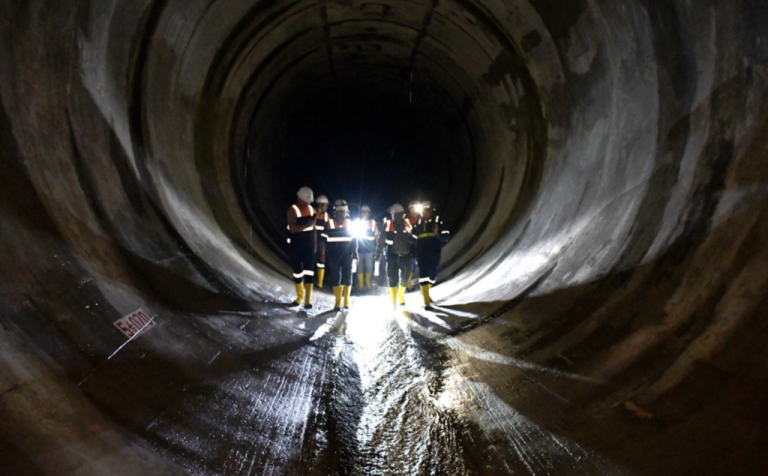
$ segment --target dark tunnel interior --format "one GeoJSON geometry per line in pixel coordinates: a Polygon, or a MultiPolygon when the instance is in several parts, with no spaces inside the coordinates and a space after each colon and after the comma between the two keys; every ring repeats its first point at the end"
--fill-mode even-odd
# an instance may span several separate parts
{"type": "Polygon", "coordinates": [[[768,5],[765,1],[599,0],[0,0],[0,475],[502,474],[558,475],[768,475],[768,293],[768,5]],[[433,291],[436,309],[424,309],[418,288],[393,312],[383,279],[374,292],[353,295],[350,311],[335,312],[330,289],[315,289],[312,311],[284,305],[295,293],[285,243],[286,212],[301,186],[350,203],[353,212],[366,203],[379,221],[391,204],[430,199],[452,232],[433,291]]]}

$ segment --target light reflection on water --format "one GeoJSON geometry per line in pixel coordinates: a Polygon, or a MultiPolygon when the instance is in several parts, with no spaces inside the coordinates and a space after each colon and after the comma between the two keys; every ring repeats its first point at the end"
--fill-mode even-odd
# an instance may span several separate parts
{"type": "Polygon", "coordinates": [[[459,369],[478,358],[482,363],[500,366],[515,366],[523,370],[535,368],[529,364],[450,338],[439,340],[433,334],[418,326],[404,312],[394,312],[383,305],[383,297],[357,298],[346,322],[344,337],[353,347],[350,364],[358,369],[362,405],[355,433],[357,449],[352,472],[362,474],[500,474],[630,474],[573,442],[550,433],[517,411],[498,396],[489,384],[474,381],[459,369]],[[479,435],[498,454],[495,464],[481,466],[467,451],[483,453],[482,448],[465,448],[467,442],[478,443],[479,435]],[[554,467],[571,468],[570,472],[557,472],[554,467]],[[477,429],[473,434],[469,429],[470,425],[477,429]]]}

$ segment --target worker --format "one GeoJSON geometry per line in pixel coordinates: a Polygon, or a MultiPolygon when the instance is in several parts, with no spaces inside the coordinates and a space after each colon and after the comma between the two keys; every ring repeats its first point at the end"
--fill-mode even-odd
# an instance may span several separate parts
{"type": "Polygon", "coordinates": [[[313,191],[308,187],[302,187],[297,193],[297,202],[289,208],[287,217],[289,236],[289,252],[297,296],[293,304],[299,306],[304,302],[304,309],[312,309],[311,300],[314,277],[315,254],[317,249],[316,222],[316,214],[314,209],[310,204],[313,200],[313,191]]]}
{"type": "Polygon", "coordinates": [[[350,309],[350,301],[352,278],[352,261],[358,258],[357,241],[354,237],[351,222],[348,218],[348,203],[344,200],[340,199],[335,201],[334,208],[334,216],[329,220],[320,238],[324,242],[322,259],[327,265],[329,282],[333,287],[335,299],[334,311],[341,311],[342,297],[344,309],[350,309]]]}
{"type": "Polygon", "coordinates": [[[378,262],[386,247],[387,273],[391,301],[394,309],[398,304],[405,305],[404,293],[406,286],[406,281],[411,273],[411,262],[413,251],[414,238],[411,233],[413,228],[405,217],[405,211],[401,204],[394,204],[389,210],[391,218],[385,218],[379,239],[375,258],[378,262]]]}
{"type": "Polygon", "coordinates": [[[375,221],[370,218],[371,211],[369,206],[363,205],[360,210],[360,215],[356,221],[355,226],[358,237],[358,248],[360,257],[357,268],[358,289],[362,292],[363,290],[372,291],[372,285],[371,281],[374,269],[374,254],[376,250],[376,238],[377,226],[375,221]]]}
{"type": "MultiPolygon", "coordinates": [[[[328,209],[329,203],[328,199],[325,195],[321,195],[316,199],[315,208],[317,216],[315,229],[316,229],[317,236],[320,236],[324,231],[329,219],[328,209]]],[[[323,287],[325,272],[325,263],[320,261],[320,257],[324,255],[322,248],[325,245],[323,240],[318,239],[318,251],[317,255],[318,259],[316,265],[317,277],[316,281],[319,288],[323,287]]]]}
{"type": "Polygon", "coordinates": [[[442,247],[450,238],[450,232],[444,225],[440,218],[431,207],[430,202],[422,202],[420,208],[420,219],[413,228],[413,234],[416,238],[416,254],[419,265],[419,283],[426,310],[433,310],[430,290],[435,283],[439,268],[442,247]]]}
{"type": "MultiPolygon", "coordinates": [[[[411,201],[409,204],[409,213],[406,219],[411,225],[413,228],[421,217],[421,203],[418,201],[411,201]]],[[[407,281],[407,291],[413,291],[413,284],[412,284],[414,275],[418,272],[418,261],[414,252],[411,261],[411,271],[407,281]]]]}

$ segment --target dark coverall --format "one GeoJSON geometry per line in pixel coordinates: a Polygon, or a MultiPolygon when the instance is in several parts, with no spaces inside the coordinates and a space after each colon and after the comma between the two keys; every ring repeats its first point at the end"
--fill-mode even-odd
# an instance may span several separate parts
{"type": "Polygon", "coordinates": [[[341,286],[351,286],[352,282],[352,265],[353,257],[356,247],[355,239],[349,227],[350,221],[347,219],[341,224],[336,223],[335,219],[330,219],[326,225],[324,233],[320,235],[325,244],[327,272],[327,279],[329,284],[334,287],[341,286]]]}
{"type": "Polygon", "coordinates": [[[405,231],[405,219],[396,221],[385,218],[377,249],[377,256],[381,255],[386,246],[387,272],[388,280],[390,288],[394,288],[399,286],[406,287],[412,268],[412,256],[414,239],[413,235],[405,231]]]}
{"type": "MultiPolygon", "coordinates": [[[[316,224],[315,228],[317,232],[318,236],[318,246],[321,246],[321,237],[329,220],[329,216],[328,211],[317,215],[316,224]]],[[[318,262],[316,264],[316,268],[318,279],[318,285],[321,289],[323,286],[323,273],[326,267],[325,263],[318,262]]]]}
{"type": "Polygon", "coordinates": [[[416,224],[413,229],[413,235],[417,238],[416,247],[416,254],[419,265],[419,282],[421,286],[435,285],[441,257],[441,248],[450,238],[450,232],[444,228],[443,223],[440,219],[439,215],[434,215],[436,217],[427,219],[422,218],[416,224]],[[439,226],[436,234],[435,232],[435,225],[439,226]]]}
{"type": "Polygon", "coordinates": [[[291,209],[296,217],[296,222],[298,226],[303,227],[303,231],[296,233],[289,233],[288,241],[289,245],[289,252],[293,275],[293,279],[296,284],[304,283],[309,284],[314,284],[315,248],[315,232],[314,223],[311,222],[315,215],[315,210],[310,204],[303,210],[297,205],[293,205],[291,209]]]}

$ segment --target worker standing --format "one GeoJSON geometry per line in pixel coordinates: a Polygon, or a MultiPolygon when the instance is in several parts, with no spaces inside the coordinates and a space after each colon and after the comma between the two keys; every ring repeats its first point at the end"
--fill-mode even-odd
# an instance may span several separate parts
{"type": "Polygon", "coordinates": [[[296,288],[297,298],[293,303],[298,306],[304,302],[304,309],[312,309],[311,300],[314,277],[315,254],[317,249],[316,222],[316,214],[314,209],[310,204],[313,200],[313,191],[308,187],[302,187],[297,193],[297,202],[289,208],[287,216],[289,239],[289,251],[294,280],[296,288]]]}
{"type": "Polygon", "coordinates": [[[376,250],[376,241],[375,243],[377,229],[376,222],[370,218],[371,210],[367,205],[363,205],[360,210],[360,215],[356,222],[356,227],[358,231],[358,248],[360,257],[357,269],[358,288],[361,292],[364,290],[372,291],[372,283],[371,281],[374,269],[374,254],[376,250]]]}
{"type": "MultiPolygon", "coordinates": [[[[315,208],[317,216],[315,229],[318,237],[324,232],[329,220],[328,208],[329,204],[328,198],[324,195],[320,195],[315,202],[315,208]]],[[[318,239],[318,247],[316,268],[317,272],[317,284],[319,288],[323,287],[325,272],[325,263],[321,261],[320,257],[324,256],[323,249],[325,245],[323,240],[318,239]]]]}
{"type": "MultiPolygon", "coordinates": [[[[420,219],[421,217],[422,204],[418,201],[411,201],[409,204],[409,212],[406,219],[413,228],[420,219]]],[[[413,291],[413,285],[412,285],[414,274],[418,273],[418,260],[414,252],[411,261],[411,271],[407,281],[407,291],[413,291]]]]}
{"type": "Polygon", "coordinates": [[[384,218],[382,233],[379,238],[375,260],[379,260],[386,247],[387,273],[392,305],[395,309],[398,304],[405,305],[404,293],[408,279],[411,273],[411,262],[413,251],[414,238],[411,233],[413,228],[405,217],[405,211],[401,204],[395,204],[389,208],[391,219],[384,218]]]}
{"type": "Polygon", "coordinates": [[[421,216],[413,229],[413,234],[416,238],[416,254],[419,265],[419,282],[426,310],[433,310],[431,304],[430,289],[436,282],[441,256],[441,248],[450,238],[450,232],[445,227],[439,216],[434,212],[429,202],[422,202],[421,207],[421,216]]]}
{"type": "Polygon", "coordinates": [[[354,237],[351,222],[348,218],[348,205],[346,201],[339,199],[334,203],[334,216],[328,222],[324,231],[321,235],[321,239],[324,243],[322,260],[327,264],[329,282],[333,287],[335,302],[334,311],[341,311],[342,296],[344,309],[349,309],[352,279],[352,261],[358,258],[357,241],[354,237]]]}

